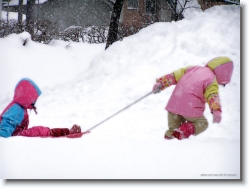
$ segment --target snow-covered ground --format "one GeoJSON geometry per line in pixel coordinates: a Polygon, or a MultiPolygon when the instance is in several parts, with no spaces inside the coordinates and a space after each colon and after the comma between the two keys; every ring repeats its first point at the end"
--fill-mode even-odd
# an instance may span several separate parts
{"type": "Polygon", "coordinates": [[[212,117],[207,106],[205,114],[210,123],[209,128],[203,133],[183,141],[173,140],[168,141],[163,138],[164,133],[167,128],[167,113],[164,108],[175,86],[173,86],[156,95],[151,95],[113,118],[100,125],[79,139],[56,138],[30,138],[22,137],[0,138],[0,179],[195,179],[241,179],[241,122],[240,118],[241,110],[240,79],[241,75],[240,48],[240,6],[217,6],[202,12],[192,12],[182,21],[167,23],[156,23],[142,30],[137,34],[115,43],[105,51],[105,44],[95,44],[73,43],[67,48],[68,43],[60,41],[54,41],[47,45],[36,43],[29,40],[26,46],[21,45],[23,40],[30,36],[26,32],[18,35],[14,34],[0,40],[0,65],[1,69],[0,80],[1,89],[0,94],[0,107],[2,111],[12,98],[15,85],[22,77],[28,77],[34,80],[40,87],[43,92],[37,103],[38,115],[30,112],[30,127],[37,125],[42,125],[50,127],[70,127],[75,123],[81,125],[83,130],[87,130],[111,115],[150,92],[157,78],[187,65],[204,65],[211,59],[218,56],[229,56],[234,62],[235,67],[231,83],[224,88],[219,88],[223,111],[222,122],[218,124],[212,124],[212,117]]]}

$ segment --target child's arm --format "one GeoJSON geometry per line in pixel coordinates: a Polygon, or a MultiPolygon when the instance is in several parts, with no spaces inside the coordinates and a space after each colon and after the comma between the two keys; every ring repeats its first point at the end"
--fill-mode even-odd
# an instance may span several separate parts
{"type": "Polygon", "coordinates": [[[204,93],[205,98],[209,106],[211,113],[213,113],[215,111],[220,111],[221,113],[221,106],[219,94],[219,86],[216,80],[217,79],[215,79],[212,84],[209,85],[206,89],[204,93]]]}
{"type": "Polygon", "coordinates": [[[1,130],[0,131],[0,136],[5,137],[10,137],[15,130],[18,125],[20,125],[24,117],[24,111],[19,105],[15,104],[9,108],[2,116],[2,119],[0,125],[1,130]]]}
{"type": "Polygon", "coordinates": [[[218,94],[212,94],[208,97],[207,102],[208,102],[211,113],[213,113],[215,111],[220,111],[221,113],[221,108],[220,99],[218,94]]]}
{"type": "Polygon", "coordinates": [[[160,82],[161,84],[161,90],[163,90],[168,87],[172,85],[176,85],[177,83],[186,72],[188,68],[192,67],[190,66],[187,67],[178,69],[179,70],[176,70],[172,73],[166,75],[157,79],[156,78],[156,82],[160,82]]]}
{"type": "Polygon", "coordinates": [[[172,85],[175,85],[177,82],[173,73],[169,73],[171,74],[168,74],[160,78],[156,79],[157,84],[158,82],[161,83],[161,88],[159,89],[163,90],[168,87],[172,85]]]}
{"type": "Polygon", "coordinates": [[[213,115],[213,123],[220,123],[222,118],[221,115],[222,113],[220,100],[219,93],[218,94],[219,87],[218,83],[216,79],[214,79],[214,80],[206,89],[204,93],[205,98],[209,106],[210,110],[213,115]]]}
{"type": "Polygon", "coordinates": [[[222,118],[221,116],[221,112],[222,113],[220,100],[218,92],[219,87],[217,82],[216,79],[215,79],[212,84],[209,85],[206,89],[204,94],[205,96],[205,98],[208,104],[212,114],[213,114],[213,123],[220,123],[222,118]]]}

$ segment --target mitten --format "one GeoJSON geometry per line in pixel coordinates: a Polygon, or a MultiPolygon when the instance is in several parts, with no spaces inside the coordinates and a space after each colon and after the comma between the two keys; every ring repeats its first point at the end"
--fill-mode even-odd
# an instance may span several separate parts
{"type": "Polygon", "coordinates": [[[221,111],[213,111],[213,123],[220,123],[222,118],[221,115],[221,111]]]}
{"type": "Polygon", "coordinates": [[[152,90],[154,94],[159,93],[160,93],[162,86],[161,82],[156,82],[156,84],[154,85],[152,90]]]}

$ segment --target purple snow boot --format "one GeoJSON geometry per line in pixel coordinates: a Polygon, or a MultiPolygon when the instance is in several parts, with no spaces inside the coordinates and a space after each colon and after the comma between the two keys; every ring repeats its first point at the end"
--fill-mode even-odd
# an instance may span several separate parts
{"type": "Polygon", "coordinates": [[[81,133],[81,127],[78,125],[76,124],[75,123],[69,131],[69,134],[72,134],[81,133]]]}

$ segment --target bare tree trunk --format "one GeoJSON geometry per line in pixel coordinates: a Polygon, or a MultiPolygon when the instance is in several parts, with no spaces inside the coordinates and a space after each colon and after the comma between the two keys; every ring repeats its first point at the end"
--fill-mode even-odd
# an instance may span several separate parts
{"type": "Polygon", "coordinates": [[[105,50],[106,49],[115,42],[117,41],[118,35],[117,37],[118,31],[118,24],[119,20],[123,5],[124,1],[125,0],[116,0],[113,8],[110,24],[109,29],[107,40],[106,46],[105,50]]]}
{"type": "Polygon", "coordinates": [[[177,21],[178,20],[177,7],[177,0],[174,0],[173,5],[174,5],[173,8],[174,6],[174,10],[173,17],[174,21],[177,21]]]}
{"type": "Polygon", "coordinates": [[[18,13],[18,22],[19,24],[22,23],[22,10],[23,0],[19,0],[19,6],[18,10],[19,8],[18,13]]]}
{"type": "Polygon", "coordinates": [[[8,4],[7,13],[7,24],[9,21],[9,0],[8,0],[8,4]]]}
{"type": "Polygon", "coordinates": [[[2,0],[0,0],[0,19],[2,19],[2,0]]]}
{"type": "Polygon", "coordinates": [[[27,29],[29,33],[30,33],[32,38],[33,38],[34,32],[34,10],[35,0],[27,0],[27,13],[26,15],[27,27],[28,25],[27,29]]]}

